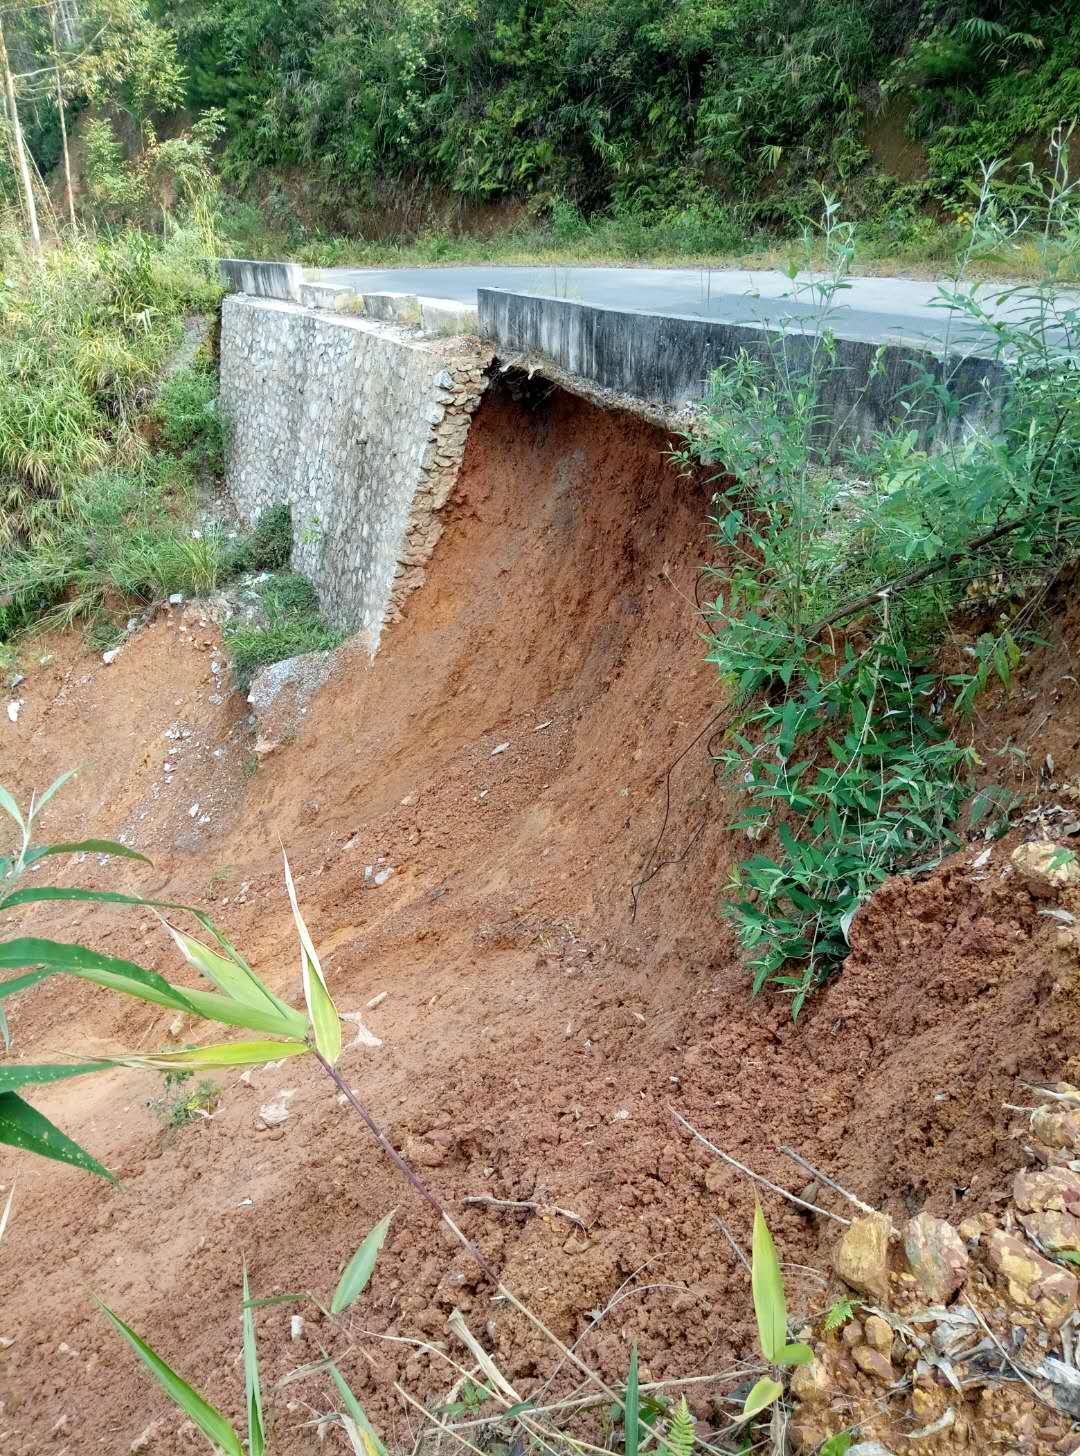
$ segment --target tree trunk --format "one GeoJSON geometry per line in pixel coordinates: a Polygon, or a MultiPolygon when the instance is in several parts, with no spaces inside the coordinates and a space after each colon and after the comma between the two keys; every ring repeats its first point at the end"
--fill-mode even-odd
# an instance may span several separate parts
{"type": "Polygon", "coordinates": [[[42,247],[36,205],[21,126],[18,114],[13,80],[4,37],[2,19],[0,19],[0,80],[2,80],[13,137],[19,176],[28,223],[31,247],[36,256],[41,256],[42,247]]]}
{"type": "Polygon", "coordinates": [[[56,64],[56,80],[57,102],[62,139],[66,194],[70,223],[74,231],[76,227],[76,220],[65,109],[59,58],[57,35],[57,12],[54,7],[50,15],[56,64]]]}

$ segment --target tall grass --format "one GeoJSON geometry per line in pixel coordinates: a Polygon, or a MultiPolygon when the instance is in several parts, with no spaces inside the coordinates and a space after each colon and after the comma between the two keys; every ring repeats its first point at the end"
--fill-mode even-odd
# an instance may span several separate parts
{"type": "Polygon", "coordinates": [[[181,336],[184,316],[211,309],[220,293],[206,260],[210,250],[202,228],[175,228],[163,242],[133,231],[97,241],[83,238],[56,249],[37,264],[13,232],[0,237],[3,272],[0,290],[0,549],[27,548],[63,529],[85,499],[78,488],[89,472],[102,467],[139,465],[146,448],[135,426],[151,398],[164,363],[181,336]]]}

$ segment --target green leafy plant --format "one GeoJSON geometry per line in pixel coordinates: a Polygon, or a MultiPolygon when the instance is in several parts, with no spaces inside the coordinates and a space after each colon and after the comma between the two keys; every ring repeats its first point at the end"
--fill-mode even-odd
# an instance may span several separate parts
{"type": "MultiPolygon", "coordinates": [[[[723,564],[711,572],[721,589],[704,610],[709,632],[708,659],[718,667],[731,701],[729,725],[717,759],[744,803],[732,827],[760,846],[733,871],[726,909],[747,952],[755,993],[770,983],[790,995],[793,1014],[846,957],[854,916],[887,875],[929,867],[960,841],[957,831],[978,762],[973,748],[949,734],[948,700],[961,721],[992,680],[1009,688],[1022,662],[1028,617],[1045,584],[1080,551],[1080,416],[1069,330],[1080,323],[1080,307],[1055,281],[1061,255],[1080,245],[1080,210],[1064,170],[1045,199],[1047,282],[1002,290],[995,316],[974,286],[942,288],[942,301],[985,328],[1012,374],[999,429],[975,428],[959,439],[954,426],[959,403],[944,382],[928,377],[896,406],[895,425],[845,453],[825,401],[835,360],[829,324],[852,262],[852,235],[826,202],[821,228],[832,271],[808,285],[817,331],[812,340],[783,332],[761,357],[744,356],[713,379],[698,426],[679,458],[723,467],[712,523],[723,564]],[[999,630],[974,634],[972,673],[945,673],[940,652],[955,619],[993,600],[999,630]]],[[[1001,234],[988,169],[972,240],[1001,234]]]]}
{"type": "MultiPolygon", "coordinates": [[[[770,1366],[783,1367],[807,1364],[813,1357],[813,1351],[805,1344],[788,1342],[786,1300],[778,1256],[760,1205],[756,1201],[752,1241],[752,1289],[762,1355],[770,1366]]],[[[770,1374],[759,1378],[746,1397],[743,1410],[743,1419],[755,1416],[772,1404],[783,1394],[783,1385],[770,1374]]]]}
{"type": "Polygon", "coordinates": [[[825,1317],[823,1324],[824,1333],[832,1333],[842,1328],[855,1317],[855,1307],[851,1299],[841,1296],[830,1308],[825,1317]]]}
{"type": "Polygon", "coordinates": [[[189,1084],[193,1075],[191,1071],[170,1071],[164,1073],[162,1095],[148,1100],[147,1107],[167,1128],[181,1127],[203,1116],[212,1114],[220,1098],[220,1087],[210,1079],[203,1079],[193,1089],[189,1084]]]}
{"type": "MultiPolygon", "coordinates": [[[[186,1381],[150,1345],[100,1300],[98,1304],[117,1332],[148,1369],[170,1400],[193,1422],[222,1456],[244,1456],[244,1444],[229,1420],[186,1381]]],[[[243,1270],[241,1316],[247,1435],[247,1456],[264,1456],[268,1449],[268,1425],[258,1364],[254,1311],[264,1305],[315,1298],[309,1295],[274,1296],[266,1300],[251,1298],[246,1263],[243,1270]]],[[[319,1307],[332,1322],[352,1306],[369,1283],[393,1215],[389,1214],[369,1232],[348,1263],[331,1300],[329,1311],[319,1307]]],[[[345,1408],[337,1415],[357,1456],[387,1456],[386,1449],[335,1363],[325,1357],[315,1369],[325,1370],[331,1377],[345,1408]]]]}
{"type": "Polygon", "coordinates": [[[248,1065],[311,1052],[331,1071],[341,1051],[340,1023],[326,987],[318,958],[297,903],[287,859],[283,856],[286,882],[301,947],[306,1014],[297,1012],[270,990],[203,912],[182,905],[108,891],[38,885],[17,888],[26,871],[51,855],[93,852],[146,862],[144,857],[126,846],[106,841],[34,846],[31,838],[37,816],[71,774],[62,776],[23,814],[8,791],[0,788],[0,808],[15,822],[22,840],[16,852],[0,860],[0,914],[47,901],[83,901],[151,908],[186,962],[210,982],[214,991],[181,987],[131,962],[75,945],[22,935],[0,943],[0,969],[23,969],[25,974],[0,984],[0,1001],[52,974],[71,975],[200,1020],[257,1033],[263,1038],[144,1054],[131,1053],[68,1064],[9,1064],[0,1067],[0,1140],[110,1176],[99,1163],[30,1108],[15,1089],[121,1066],[149,1068],[173,1074],[248,1065]],[[166,920],[163,911],[189,913],[215,943],[213,947],[191,937],[166,920]]]}

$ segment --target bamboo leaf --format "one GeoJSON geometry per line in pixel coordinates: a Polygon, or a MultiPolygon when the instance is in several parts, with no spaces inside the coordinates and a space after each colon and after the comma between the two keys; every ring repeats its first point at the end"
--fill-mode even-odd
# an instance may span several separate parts
{"type": "Polygon", "coordinates": [[[0,1001],[11,995],[16,994],[30,987],[54,973],[50,970],[41,970],[28,973],[23,976],[0,982],[0,1001]]]}
{"type": "Polygon", "coordinates": [[[782,1385],[770,1377],[766,1376],[759,1379],[746,1397],[742,1414],[742,1419],[748,1419],[764,1410],[782,1395],[783,1391],[782,1385]]]}
{"type": "Polygon", "coordinates": [[[40,1113],[15,1093],[11,1091],[0,1093],[0,1143],[24,1149],[39,1155],[93,1172],[113,1183],[117,1180],[108,1170],[40,1113]]]}
{"type": "Polygon", "coordinates": [[[12,818],[19,828],[25,832],[25,822],[17,804],[13,797],[7,789],[0,785],[0,808],[12,818]]]}
{"type": "Polygon", "coordinates": [[[137,1334],[106,1305],[98,1299],[99,1306],[121,1336],[131,1347],[169,1397],[204,1434],[215,1448],[226,1456],[244,1456],[243,1448],[233,1428],[223,1415],[188,1384],[137,1334]]]}
{"type": "Polygon", "coordinates": [[[243,1268],[243,1297],[242,1322],[249,1456],[264,1456],[266,1447],[261,1389],[258,1369],[255,1326],[250,1297],[246,1261],[243,1268]]]}
{"type": "Polygon", "coordinates": [[[187,961],[203,974],[225,994],[234,999],[261,1011],[273,1011],[283,1023],[282,1030],[290,1030],[299,1022],[301,1036],[306,1025],[302,1017],[273,994],[246,965],[220,954],[176,929],[155,909],[159,919],[187,961]]]}
{"type": "MultiPolygon", "coordinates": [[[[145,1001],[228,1025],[271,1034],[304,1034],[308,1025],[303,1016],[287,1007],[284,1013],[272,1008],[260,1010],[222,994],[176,987],[155,972],[118,958],[107,956],[78,945],[69,945],[27,937],[0,944],[0,969],[43,964],[49,970],[35,974],[37,979],[48,973],[70,974],[145,1001]]],[[[3,988],[10,983],[0,983],[0,997],[11,992],[3,988]]],[[[33,983],[26,978],[19,978],[23,986],[33,983]]]]}
{"type": "Polygon", "coordinates": [[[23,937],[0,944],[0,968],[18,968],[26,966],[44,966],[53,971],[73,974],[96,983],[174,1010],[188,1011],[192,1009],[185,996],[156,973],[122,959],[101,954],[78,945],[71,945],[30,937],[23,937]]]}
{"type": "Polygon", "coordinates": [[[284,870],[288,894],[301,945],[301,972],[306,1002],[317,1049],[327,1062],[334,1065],[340,1056],[342,1042],[341,1023],[326,985],[317,954],[298,906],[293,880],[287,857],[283,851],[284,870]]]}
{"type": "Polygon", "coordinates": [[[638,1456],[640,1437],[639,1417],[640,1413],[640,1398],[638,1368],[638,1352],[636,1342],[632,1347],[627,1376],[624,1407],[624,1448],[625,1456],[638,1456]]]}
{"type": "Polygon", "coordinates": [[[35,805],[34,811],[36,815],[54,795],[76,775],[77,770],[70,769],[58,777],[44,792],[35,805]]]}
{"type": "Polygon", "coordinates": [[[149,865],[153,862],[140,853],[118,842],[100,839],[89,839],[81,841],[55,844],[37,847],[26,855],[26,863],[33,863],[45,857],[62,854],[85,853],[103,854],[113,857],[124,857],[149,865]]]}
{"type": "Polygon", "coordinates": [[[114,1064],[108,1061],[91,1061],[75,1064],[30,1064],[24,1063],[0,1064],[0,1092],[9,1091],[26,1084],[43,1084],[107,1069],[114,1064]]]}
{"type": "Polygon", "coordinates": [[[189,1070],[194,1071],[259,1064],[308,1053],[310,1049],[307,1041],[260,1041],[224,1043],[219,1045],[190,1048],[169,1052],[124,1055],[113,1058],[106,1065],[165,1071],[189,1070]]]}
{"type": "Polygon", "coordinates": [[[792,1343],[784,1346],[777,1356],[776,1364],[783,1366],[799,1366],[807,1364],[814,1358],[813,1351],[808,1345],[801,1343],[792,1343]]]}
{"type": "Polygon", "coordinates": [[[331,1302],[331,1313],[338,1314],[350,1307],[364,1290],[370,1280],[379,1253],[385,1241],[393,1215],[393,1210],[370,1230],[344,1270],[331,1302]]]}
{"type": "Polygon", "coordinates": [[[368,1419],[363,1408],[351,1390],[337,1366],[330,1360],[327,1367],[345,1406],[346,1415],[356,1424],[363,1439],[363,1456],[388,1456],[386,1447],[368,1419]]]}
{"type": "Polygon", "coordinates": [[[218,993],[186,988],[182,993],[191,1011],[204,1019],[273,1035],[288,1035],[299,1038],[306,1034],[308,1025],[306,1018],[299,1012],[286,1007],[286,1014],[270,1009],[262,1010],[218,993]]]}
{"type": "Polygon", "coordinates": [[[767,1361],[775,1364],[786,1343],[787,1314],[783,1282],[777,1253],[759,1202],[756,1201],[752,1241],[752,1290],[762,1353],[767,1361]]]}

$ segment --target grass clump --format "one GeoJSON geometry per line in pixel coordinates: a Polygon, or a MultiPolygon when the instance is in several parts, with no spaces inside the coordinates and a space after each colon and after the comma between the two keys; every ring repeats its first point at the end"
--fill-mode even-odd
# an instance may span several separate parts
{"type": "Polygon", "coordinates": [[[230,624],[225,629],[226,644],[231,656],[237,688],[246,694],[257,671],[262,667],[286,658],[310,652],[331,650],[341,643],[345,635],[328,627],[321,614],[315,589],[307,578],[295,572],[283,572],[260,584],[260,594],[265,620],[264,625],[230,624]]]}
{"type": "Polygon", "coordinates": [[[153,403],[150,416],[158,424],[162,442],[174,453],[185,456],[216,479],[224,474],[226,431],[217,403],[217,382],[212,370],[206,365],[193,365],[174,372],[162,385],[153,403]]]}
{"type": "Polygon", "coordinates": [[[195,488],[191,471],[184,461],[161,455],[155,459],[143,458],[134,468],[99,468],[68,487],[63,510],[54,513],[48,527],[30,534],[6,555],[0,574],[6,605],[0,608],[0,638],[33,624],[46,628],[69,626],[80,619],[92,621],[99,636],[101,618],[128,602],[147,604],[176,592],[194,595],[214,590],[226,571],[227,543],[219,530],[192,534],[195,488]]]}

